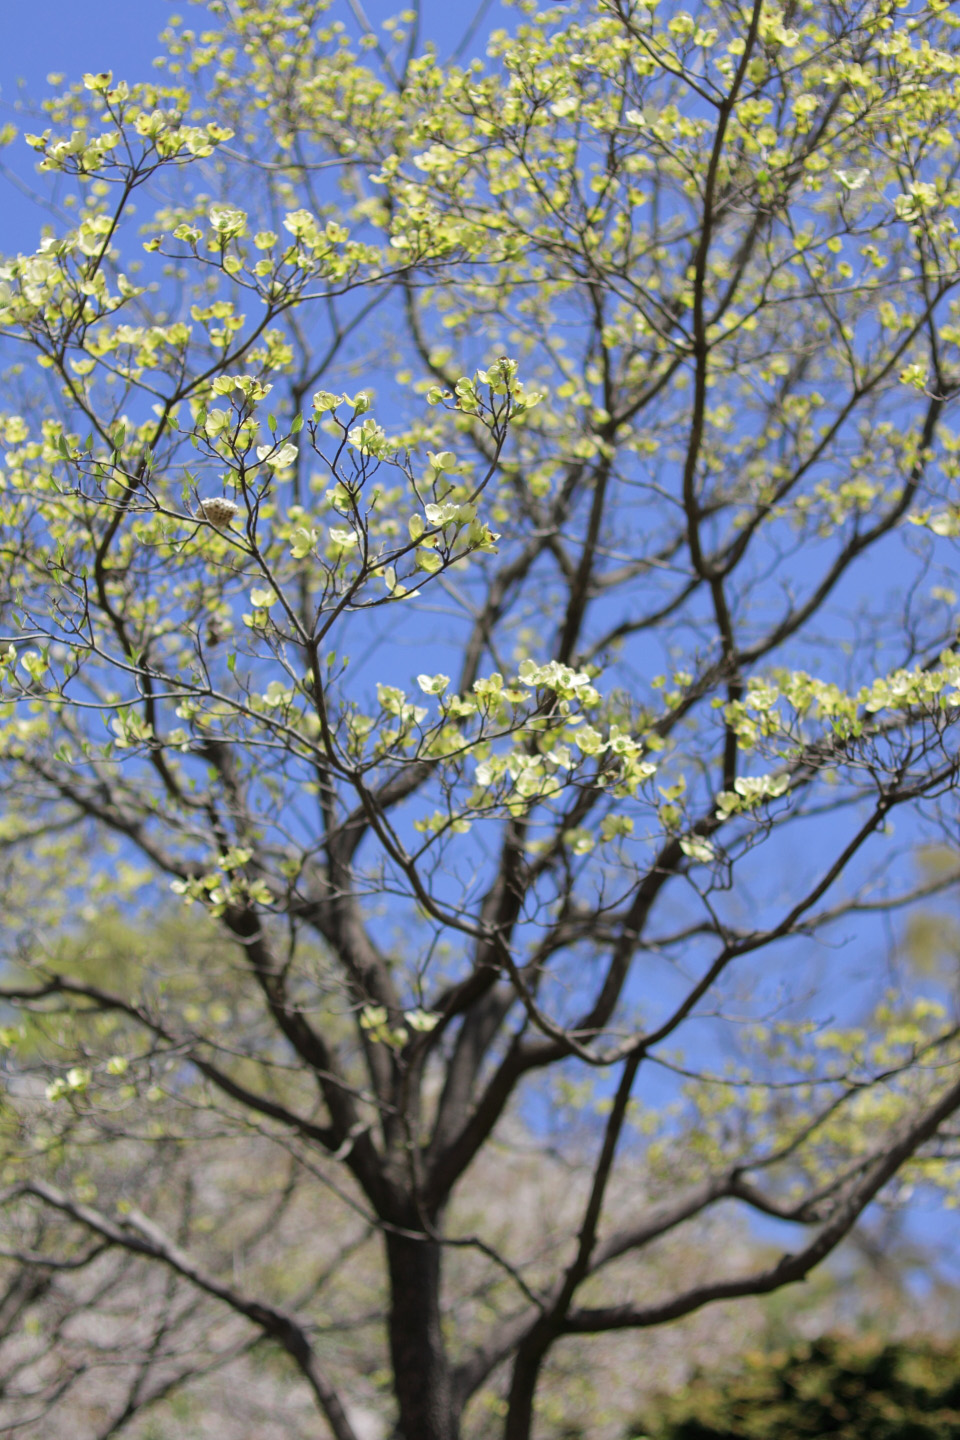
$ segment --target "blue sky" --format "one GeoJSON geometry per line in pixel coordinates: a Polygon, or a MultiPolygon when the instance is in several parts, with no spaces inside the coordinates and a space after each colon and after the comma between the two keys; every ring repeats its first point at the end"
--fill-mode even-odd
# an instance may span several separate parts
{"type": "Polygon", "coordinates": [[[76,74],[86,70],[110,68],[121,70],[133,66],[147,67],[156,49],[156,37],[172,10],[166,0],[95,0],[84,6],[68,0],[34,0],[28,3],[7,6],[4,16],[4,45],[0,54],[0,83],[3,99],[8,102],[15,97],[18,79],[24,78],[32,91],[41,90],[47,73],[59,71],[76,74]]]}
{"type": "MultiPolygon", "coordinates": [[[[89,0],[84,6],[68,0],[33,0],[4,7],[4,44],[0,49],[0,124],[13,120],[21,131],[42,128],[41,124],[14,108],[49,95],[48,74],[62,74],[69,80],[78,79],[84,72],[111,69],[130,78],[150,75],[152,58],[160,52],[157,39],[174,7],[166,0],[89,0]]],[[[0,189],[0,254],[34,249],[43,218],[31,201],[7,179],[0,189]]],[[[22,176],[31,177],[33,153],[18,140],[1,157],[22,176]]]]}
{"type": "MultiPolygon", "coordinates": [[[[203,24],[203,7],[171,0],[63,0],[28,0],[24,3],[9,3],[4,10],[4,44],[0,48],[0,125],[13,120],[22,131],[44,126],[14,109],[18,102],[38,101],[52,91],[46,77],[60,73],[69,81],[79,79],[84,72],[110,70],[128,80],[146,79],[153,71],[151,60],[162,51],[157,39],[172,15],[180,14],[199,27],[203,24]]],[[[0,255],[34,250],[42,218],[28,197],[7,180],[0,179],[0,255]]],[[[423,31],[448,50],[456,48],[476,11],[474,3],[447,3],[443,0],[424,0],[423,31]]],[[[364,0],[363,11],[374,25],[403,11],[405,0],[364,0]]],[[[32,176],[34,155],[19,141],[0,157],[23,177],[32,176]]],[[[349,0],[334,0],[331,9],[350,24],[351,18],[349,0]]],[[[489,8],[477,0],[482,12],[489,8]]]]}

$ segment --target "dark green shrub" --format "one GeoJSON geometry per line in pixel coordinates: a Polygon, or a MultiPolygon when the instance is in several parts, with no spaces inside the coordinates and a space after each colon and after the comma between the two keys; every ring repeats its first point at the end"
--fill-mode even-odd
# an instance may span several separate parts
{"type": "Polygon", "coordinates": [[[830,1435],[838,1440],[956,1440],[960,1435],[960,1345],[940,1345],[931,1341],[887,1342],[827,1337],[786,1352],[750,1356],[739,1373],[725,1377],[698,1376],[681,1396],[671,1397],[627,1429],[630,1440],[645,1436],[653,1440],[813,1440],[830,1435]]]}

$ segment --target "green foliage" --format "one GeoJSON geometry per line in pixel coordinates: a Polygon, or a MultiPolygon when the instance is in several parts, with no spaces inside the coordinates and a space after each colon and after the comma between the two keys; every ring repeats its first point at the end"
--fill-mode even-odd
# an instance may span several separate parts
{"type": "Polygon", "coordinates": [[[951,1440],[960,1424],[960,1353],[956,1347],[921,1340],[880,1343],[875,1341],[827,1337],[786,1352],[748,1357],[744,1371],[724,1379],[698,1376],[681,1396],[664,1401],[655,1417],[643,1421],[645,1428],[629,1430],[630,1437],[646,1436],[653,1440],[810,1440],[828,1436],[849,1440],[951,1440]]]}

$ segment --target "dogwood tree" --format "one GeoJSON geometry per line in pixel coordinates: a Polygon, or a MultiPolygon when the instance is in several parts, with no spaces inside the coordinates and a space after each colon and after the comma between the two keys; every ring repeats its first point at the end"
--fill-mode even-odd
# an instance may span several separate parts
{"type": "MultiPolygon", "coordinates": [[[[485,1424],[516,1440],[532,1435],[542,1368],[565,1339],[658,1327],[720,1301],[765,1294],[803,1279],[839,1246],[868,1206],[920,1184],[950,1184],[960,1074],[955,1014],[884,960],[882,925],[958,882],[953,859],[960,667],[953,565],[958,463],[958,36],[945,0],[671,4],[621,0],[481,12],[448,62],[414,10],[374,30],[358,6],[311,0],[216,0],[171,27],[151,81],[91,73],[52,99],[32,145],[56,207],[36,252],[3,263],[0,317],[10,360],[2,425],[2,757],[6,840],[34,877],[16,882],[31,922],[8,943],[9,1075],[2,1200],[13,1300],[119,1264],[83,1301],[94,1352],[111,1346],[111,1285],[140,1284],[154,1327],[123,1405],[95,1433],[116,1434],[192,1373],[163,1371],[173,1295],[241,1327],[221,1363],[262,1339],[286,1352],[321,1433],[357,1440],[356,1398],[323,1287],[333,1231],[349,1279],[354,1224],[377,1241],[381,1279],[369,1324],[383,1327],[391,1377],[383,1412],[403,1440],[454,1440],[472,1396],[503,1377],[485,1424]],[[470,1211],[474,1178],[506,1188],[516,1173],[498,1148],[512,1124],[572,1167],[537,1237],[470,1211]],[[775,1256],[711,1253],[693,1276],[637,1264],[723,1202],[788,1225],[775,1256]],[[145,936],[109,964],[77,940],[78,916],[157,914],[184,902],[204,946],[176,953],[145,936]],[[325,1218],[283,1247],[282,1209],[293,1194],[325,1218]],[[245,1275],[237,1249],[270,1232],[272,1261],[245,1275]],[[214,1197],[202,1155],[234,1144],[214,1197]]],[[[21,1354],[6,1386],[13,1424],[44,1433],[85,1367],[42,1370],[21,1354]]]]}

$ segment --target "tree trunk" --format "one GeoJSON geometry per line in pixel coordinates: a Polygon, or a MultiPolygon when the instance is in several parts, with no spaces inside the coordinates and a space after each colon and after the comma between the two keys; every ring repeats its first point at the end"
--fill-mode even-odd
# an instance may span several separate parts
{"type": "Polygon", "coordinates": [[[535,1413],[536,1392],[542,1363],[549,1345],[536,1330],[529,1338],[527,1345],[521,1348],[516,1357],[514,1363],[503,1435],[503,1440],[531,1440],[535,1413]]]}
{"type": "Polygon", "coordinates": [[[459,1416],[455,1414],[451,1376],[442,1334],[440,1315],[441,1246],[428,1240],[419,1241],[387,1232],[385,1236],[391,1291],[389,1336],[399,1414],[397,1440],[459,1440],[459,1416]]]}

